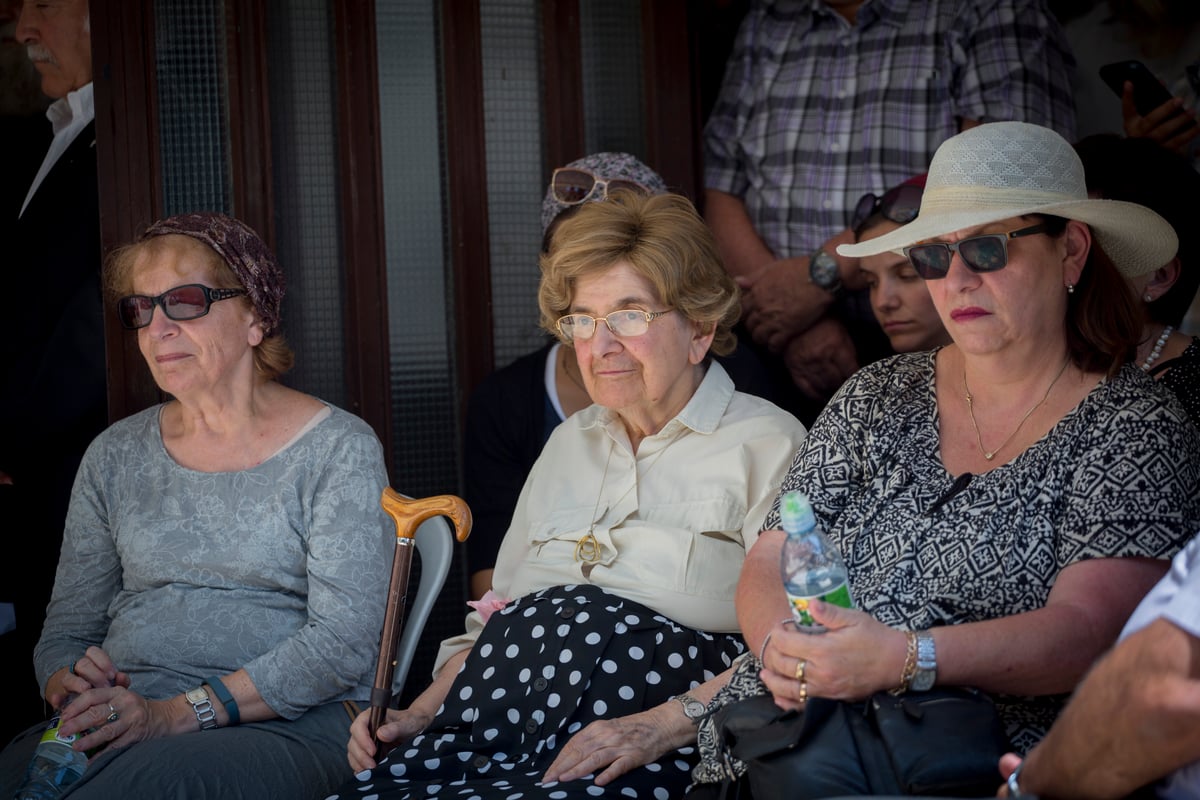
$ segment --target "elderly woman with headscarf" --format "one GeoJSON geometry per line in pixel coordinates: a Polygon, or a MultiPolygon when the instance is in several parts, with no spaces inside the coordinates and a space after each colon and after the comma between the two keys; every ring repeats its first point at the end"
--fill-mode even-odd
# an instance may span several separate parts
{"type": "MultiPolygon", "coordinates": [[[[279,330],[284,277],[267,245],[246,224],[216,213],[193,213],[158,221],[136,243],[113,254],[106,278],[123,326],[132,330],[157,385],[171,399],[113,424],[91,444],[77,477],[47,621],[34,658],[46,702],[61,710],[61,733],[80,735],[72,746],[91,755],[86,771],[70,789],[71,797],[293,798],[331,786],[343,776],[347,716],[341,700],[369,698],[390,564],[393,530],[379,504],[386,476],[379,440],[361,419],[278,382],[294,359],[279,330]]],[[[0,755],[1,795],[10,796],[39,736],[32,730],[0,755]]]]}

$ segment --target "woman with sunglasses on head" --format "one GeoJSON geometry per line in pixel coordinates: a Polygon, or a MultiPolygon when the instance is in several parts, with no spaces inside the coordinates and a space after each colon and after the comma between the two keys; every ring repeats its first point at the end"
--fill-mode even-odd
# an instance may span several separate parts
{"type": "MultiPolygon", "coordinates": [[[[892,348],[897,353],[933,349],[950,343],[950,337],[942,323],[923,280],[903,255],[886,252],[864,257],[858,260],[859,273],[868,290],[872,309],[892,348]]],[[[925,178],[924,174],[893,188],[878,198],[873,194],[864,195],[857,205],[852,222],[856,242],[865,242],[891,232],[915,218],[920,204],[925,178]]]]}
{"type": "MultiPolygon", "coordinates": [[[[547,343],[490,374],[474,391],[468,403],[464,442],[464,496],[472,511],[474,524],[466,546],[471,598],[479,601],[490,588],[495,559],[526,478],[550,434],[565,418],[592,403],[571,349],[547,333],[547,343]]],[[[605,201],[613,192],[626,191],[651,196],[667,192],[666,183],[658,173],[629,153],[603,152],[591,154],[554,170],[541,205],[542,253],[546,252],[558,226],[587,204],[605,201]]],[[[751,353],[739,347],[733,354],[717,356],[739,390],[772,399],[764,369],[751,353]]]]}
{"type": "Polygon", "coordinates": [[[932,351],[898,355],[864,368],[848,381],[814,424],[780,491],[800,490],[810,498],[819,523],[847,559],[855,610],[814,602],[811,615],[829,630],[810,636],[778,622],[792,615],[778,575],[783,536],[777,504],[746,561],[738,587],[738,616],[752,652],[762,652],[762,685],[783,708],[802,708],[805,696],[859,700],[878,690],[923,691],[937,684],[971,685],[993,695],[1014,747],[1022,753],[1040,739],[1092,661],[1115,641],[1124,621],[1200,523],[1200,437],[1176,401],[1130,361],[1140,334],[1140,319],[1123,277],[1155,270],[1175,253],[1176,235],[1162,217],[1136,204],[1088,199],[1081,163],[1069,143],[1048,129],[1024,123],[995,122],[971,129],[942,143],[931,164],[919,212],[913,221],[882,237],[838,249],[849,257],[901,251],[924,280],[953,343],[932,351]]]}
{"type": "MultiPolygon", "coordinates": [[[[386,479],[381,444],[363,420],[278,382],[294,361],[279,327],[285,276],[264,242],[245,224],[217,213],[193,213],[163,219],[110,259],[105,281],[125,327],[133,330],[155,383],[170,399],[109,426],[89,447],[77,476],[47,620],[34,657],[44,696],[61,714],[62,734],[80,734],[72,748],[91,753],[87,768],[71,790],[71,797],[293,798],[331,789],[344,777],[346,714],[341,701],[369,699],[395,532],[379,503],[386,479]]],[[[35,728],[0,754],[1,796],[10,797],[42,731],[35,728]]]]}
{"type": "MultiPolygon", "coordinates": [[[[571,351],[548,333],[546,344],[490,374],[474,391],[468,403],[464,439],[464,497],[473,512],[473,529],[466,545],[471,598],[479,601],[490,587],[495,558],[526,478],[552,431],[571,414],[592,404],[571,351]]],[[[667,187],[660,175],[629,153],[604,152],[588,155],[554,171],[541,206],[542,253],[546,252],[558,225],[588,203],[605,201],[611,188],[649,195],[666,193],[667,187]]]]}
{"type": "Polygon", "coordinates": [[[738,392],[711,352],[728,352],[739,307],[737,290],[722,265],[711,233],[691,204],[682,196],[616,192],[605,202],[587,204],[560,226],[543,261],[539,298],[543,326],[573,352],[593,404],[556,427],[527,479],[497,560],[492,582],[503,609],[469,614],[466,633],[442,643],[433,684],[404,711],[390,711],[378,738],[395,747],[385,759],[368,734],[366,713],[354,721],[349,762],[359,774],[336,797],[425,798],[436,791],[487,798],[680,797],[689,782],[698,718],[744,648],[732,604],[738,571],[804,431],[795,418],[765,400],[738,392]]]}

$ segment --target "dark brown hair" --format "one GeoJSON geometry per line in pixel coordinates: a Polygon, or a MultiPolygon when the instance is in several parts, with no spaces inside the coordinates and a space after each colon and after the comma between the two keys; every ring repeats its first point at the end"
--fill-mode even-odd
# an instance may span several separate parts
{"type": "MultiPolygon", "coordinates": [[[[1068,352],[1074,364],[1083,371],[1102,372],[1112,378],[1133,356],[1142,333],[1142,318],[1140,310],[1126,280],[1093,238],[1085,265],[1073,292],[1069,294],[1066,321],[1066,333],[1068,352]]],[[[1046,215],[1030,215],[1044,220],[1049,236],[1061,236],[1067,227],[1067,219],[1046,215]]]]}

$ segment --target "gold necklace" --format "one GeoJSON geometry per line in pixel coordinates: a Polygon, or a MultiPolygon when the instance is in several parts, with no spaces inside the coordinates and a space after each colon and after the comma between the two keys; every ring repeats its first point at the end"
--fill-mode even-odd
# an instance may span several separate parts
{"type": "Polygon", "coordinates": [[[979,449],[984,458],[989,461],[993,460],[997,453],[1009,443],[1036,409],[1046,402],[1051,391],[1065,371],[1071,359],[1067,358],[1059,372],[1049,386],[1041,399],[1025,413],[1014,430],[1004,440],[1000,445],[989,453],[984,447],[973,410],[973,398],[966,381],[965,364],[963,371],[963,381],[966,401],[970,417],[976,436],[979,449]]]}
{"type": "MultiPolygon", "coordinates": [[[[610,447],[603,472],[596,503],[593,510],[592,519],[586,534],[577,541],[574,551],[574,560],[592,564],[598,562],[602,554],[602,546],[594,535],[594,526],[598,522],[597,513],[602,498],[610,463],[616,443],[610,439],[610,447]]],[[[634,483],[610,506],[614,508],[619,505],[647,476],[667,449],[688,429],[681,424],[680,427],[654,456],[639,476],[636,455],[634,459],[634,483]]]]}

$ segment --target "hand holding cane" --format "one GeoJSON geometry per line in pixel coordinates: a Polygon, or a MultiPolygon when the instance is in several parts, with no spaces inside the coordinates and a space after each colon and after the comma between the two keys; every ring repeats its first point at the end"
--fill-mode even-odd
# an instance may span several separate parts
{"type": "Polygon", "coordinates": [[[404,620],[407,598],[407,590],[415,533],[421,523],[434,516],[444,515],[453,523],[458,541],[466,541],[472,525],[471,512],[465,501],[455,495],[440,495],[416,499],[407,498],[386,486],[380,503],[395,523],[397,536],[379,655],[371,698],[371,712],[369,720],[369,730],[377,745],[380,756],[392,745],[378,741],[376,733],[385,720],[392,696],[392,681],[396,665],[396,654],[404,620]]]}

